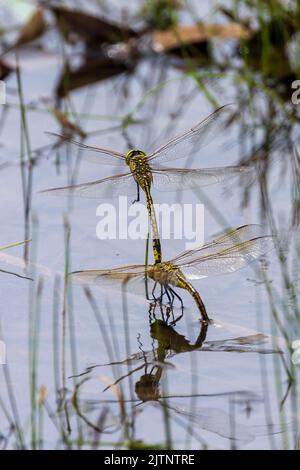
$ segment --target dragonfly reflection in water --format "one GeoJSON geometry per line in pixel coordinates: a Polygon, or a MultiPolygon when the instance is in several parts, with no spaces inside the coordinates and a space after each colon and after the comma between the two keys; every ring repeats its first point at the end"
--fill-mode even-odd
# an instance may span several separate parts
{"type": "Polygon", "coordinates": [[[217,238],[197,249],[188,250],[180,254],[171,260],[151,265],[129,265],[111,269],[78,271],[70,274],[74,279],[108,288],[116,286],[129,288],[131,292],[138,293],[140,287],[140,292],[148,298],[151,292],[154,299],[162,298],[165,293],[168,298],[169,302],[172,306],[175,296],[180,300],[183,314],[183,302],[179,295],[174,291],[173,287],[185,289],[191,294],[196,303],[204,322],[209,321],[205,306],[199,294],[190,281],[200,279],[208,276],[233,272],[243,267],[268,252],[273,246],[273,240],[271,236],[261,236],[262,230],[261,225],[245,225],[234,229],[227,231],[217,238]],[[155,295],[158,288],[159,296],[155,295]]]}
{"type": "MultiPolygon", "coordinates": [[[[270,347],[272,343],[271,337],[259,333],[233,338],[207,342],[206,337],[209,326],[203,322],[200,325],[200,330],[196,342],[191,342],[171,325],[167,319],[172,316],[171,307],[155,302],[150,304],[149,311],[150,337],[154,341],[152,349],[147,351],[143,351],[143,345],[139,337],[139,351],[124,360],[91,366],[78,376],[83,378],[80,384],[85,384],[87,380],[92,379],[96,368],[125,366],[127,370],[126,374],[121,376],[102,391],[114,390],[120,382],[137,373],[142,373],[135,382],[136,406],[147,405],[166,407],[176,416],[192,421],[198,427],[230,439],[234,438],[245,442],[250,441],[258,434],[264,434],[270,431],[263,426],[245,426],[235,422],[235,436],[232,435],[232,417],[222,411],[207,406],[207,399],[212,398],[228,397],[237,401],[249,410],[254,402],[263,401],[256,393],[241,390],[201,394],[172,393],[167,395],[160,390],[160,385],[165,372],[175,367],[170,361],[174,356],[195,351],[216,352],[256,353],[261,354],[280,354],[281,350],[270,347]],[[174,400],[183,400],[190,397],[206,399],[206,408],[196,408],[192,414],[183,407],[174,404],[174,400]],[[157,313],[162,314],[163,320],[157,318],[157,313]]],[[[97,404],[106,403],[105,400],[87,400],[86,405],[87,410],[97,409],[97,404]]]]}
{"type": "MultiPolygon", "coordinates": [[[[144,368],[144,373],[136,383],[135,388],[136,395],[142,402],[159,400],[161,397],[159,386],[165,367],[167,370],[171,365],[167,360],[179,354],[196,351],[213,352],[229,352],[271,354],[281,354],[281,349],[269,348],[265,345],[271,342],[268,336],[261,334],[254,334],[247,336],[239,337],[216,341],[206,341],[208,325],[202,321],[198,337],[195,342],[191,343],[186,337],[176,331],[173,325],[166,320],[157,319],[155,315],[155,310],[158,304],[159,304],[160,310],[165,309],[165,315],[168,319],[172,307],[164,306],[157,302],[150,304],[149,314],[150,322],[150,335],[152,339],[157,341],[157,348],[153,348],[152,351],[143,351],[140,343],[140,348],[141,352],[133,355],[124,361],[114,362],[106,365],[136,365],[138,366],[130,371],[130,375],[144,368]]],[[[114,383],[104,389],[104,392],[128,376],[127,374],[121,377],[114,383]]],[[[90,372],[95,366],[88,368],[90,372]]]]}
{"type": "Polygon", "coordinates": [[[202,147],[217,136],[225,112],[229,105],[225,105],[214,112],[205,119],[190,129],[174,138],[151,153],[147,154],[141,150],[132,150],[125,154],[110,150],[86,145],[57,134],[49,134],[56,138],[79,147],[83,158],[96,163],[119,165],[126,168],[126,172],[88,183],[50,189],[45,192],[52,192],[58,195],[71,195],[89,198],[111,198],[123,195],[131,196],[137,193],[137,202],[140,197],[139,192],[140,188],[145,192],[148,212],[152,229],[152,238],[155,263],[160,263],[162,259],[161,248],[157,224],[151,192],[152,187],[161,191],[170,191],[190,189],[220,182],[229,178],[236,177],[245,172],[251,171],[249,167],[233,166],[229,167],[196,169],[165,168],[158,165],[177,159],[194,155],[202,147]]]}

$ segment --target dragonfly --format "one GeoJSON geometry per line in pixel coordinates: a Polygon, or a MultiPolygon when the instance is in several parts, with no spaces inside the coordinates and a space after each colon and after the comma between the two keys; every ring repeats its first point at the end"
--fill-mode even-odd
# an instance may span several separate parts
{"type": "Polygon", "coordinates": [[[97,163],[115,165],[123,167],[127,171],[106,178],[86,183],[45,190],[58,195],[71,195],[89,198],[110,198],[117,197],[121,194],[131,196],[137,194],[136,201],[140,201],[140,189],[145,192],[152,233],[152,242],[155,263],[160,263],[162,259],[162,253],[157,223],[151,191],[152,187],[162,191],[169,191],[191,189],[220,182],[231,177],[235,177],[251,169],[245,166],[233,166],[213,168],[193,169],[171,168],[160,166],[165,163],[179,158],[192,156],[203,146],[216,136],[223,120],[224,114],[229,105],[224,105],[187,131],[173,138],[152,152],[147,154],[142,150],[134,149],[125,154],[112,150],[91,146],[75,141],[67,136],[51,133],[46,133],[55,138],[71,144],[79,148],[84,159],[97,163]]]}
{"type": "Polygon", "coordinates": [[[209,318],[205,306],[199,293],[190,282],[213,275],[235,272],[265,254],[273,248],[273,237],[269,235],[262,235],[262,226],[254,224],[227,230],[218,237],[198,248],[182,252],[171,260],[149,265],[130,265],[109,269],[83,270],[70,273],[72,279],[88,284],[98,285],[107,288],[125,288],[134,293],[142,293],[148,300],[152,292],[152,298],[157,299],[157,288],[160,293],[160,299],[165,293],[171,305],[176,297],[180,301],[183,315],[183,301],[174,288],[184,289],[193,297],[204,323],[209,323],[209,318]]]}

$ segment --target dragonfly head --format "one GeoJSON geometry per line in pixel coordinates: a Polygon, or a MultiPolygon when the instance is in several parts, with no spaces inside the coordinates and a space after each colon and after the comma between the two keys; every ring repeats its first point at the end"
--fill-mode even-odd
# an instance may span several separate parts
{"type": "Polygon", "coordinates": [[[132,149],[134,150],[130,150],[125,156],[127,166],[128,165],[129,165],[132,158],[137,157],[142,157],[142,158],[146,157],[146,155],[143,151],[136,149],[132,149]]]}
{"type": "Polygon", "coordinates": [[[149,374],[145,373],[147,374],[142,375],[135,385],[135,391],[138,398],[144,402],[149,401],[158,401],[160,397],[159,385],[159,381],[155,374],[149,374]]]}

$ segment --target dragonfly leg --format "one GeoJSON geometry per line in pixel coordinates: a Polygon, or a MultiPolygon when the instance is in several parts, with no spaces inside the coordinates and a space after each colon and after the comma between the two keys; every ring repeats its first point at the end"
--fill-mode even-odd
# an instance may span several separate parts
{"type": "MultiPolygon", "coordinates": [[[[173,307],[174,306],[170,305],[168,307],[168,320],[170,317],[170,312],[172,316],[172,322],[170,322],[170,326],[171,325],[175,324],[175,320],[173,307]]],[[[173,297],[173,302],[174,300],[174,295],[173,297]]]]}
{"type": "Polygon", "coordinates": [[[169,292],[169,288],[167,288],[166,287],[165,292],[168,298],[168,302],[170,306],[172,306],[174,301],[174,296],[173,294],[169,292]]]}
{"type": "Polygon", "coordinates": [[[169,320],[170,316],[170,311],[172,315],[172,319],[174,320],[173,306],[174,300],[174,296],[167,286],[165,286],[165,294],[167,295],[168,299],[168,306],[166,307],[167,315],[167,321],[169,320]]]}
{"type": "Polygon", "coordinates": [[[173,321],[171,323],[172,326],[175,326],[178,321],[183,317],[183,313],[181,313],[176,319],[174,316],[174,312],[173,314],[173,321]]]}
{"type": "Polygon", "coordinates": [[[169,291],[168,287],[165,287],[165,289],[164,293],[167,295],[168,299],[168,304],[170,304],[166,307],[167,317],[167,321],[169,320],[170,316],[170,311],[172,314],[173,320],[174,318],[172,304],[174,299],[174,295],[172,299],[172,295],[169,292],[169,291]]]}
{"type": "Polygon", "coordinates": [[[180,301],[182,313],[184,308],[184,307],[182,298],[170,287],[169,288],[170,292],[174,295],[172,296],[175,297],[180,301]]]}
{"type": "Polygon", "coordinates": [[[160,299],[156,298],[155,293],[155,291],[157,286],[157,282],[155,282],[155,283],[152,290],[152,295],[155,302],[156,302],[160,299]]]}
{"type": "Polygon", "coordinates": [[[132,201],[132,205],[133,204],[140,201],[140,187],[138,183],[137,184],[137,195],[136,199],[132,201]]]}
{"type": "Polygon", "coordinates": [[[149,316],[149,323],[151,324],[153,319],[155,322],[156,318],[155,312],[156,304],[157,303],[152,303],[152,301],[149,306],[149,312],[148,310],[149,316]]]}
{"type": "Polygon", "coordinates": [[[167,306],[166,308],[166,322],[168,323],[170,316],[170,310],[167,306]]]}
{"type": "Polygon", "coordinates": [[[169,308],[172,314],[172,320],[171,324],[175,324],[175,320],[173,308],[174,301],[175,297],[172,291],[168,288],[166,288],[166,292],[169,300],[169,308]]]}
{"type": "Polygon", "coordinates": [[[181,315],[173,322],[174,324],[180,320],[183,316],[184,312],[184,307],[182,298],[170,287],[168,288],[173,296],[173,301],[175,296],[180,302],[181,306],[181,315]]]}
{"type": "Polygon", "coordinates": [[[162,303],[164,292],[164,288],[162,284],[160,286],[161,290],[160,288],[160,303],[162,303]]]}

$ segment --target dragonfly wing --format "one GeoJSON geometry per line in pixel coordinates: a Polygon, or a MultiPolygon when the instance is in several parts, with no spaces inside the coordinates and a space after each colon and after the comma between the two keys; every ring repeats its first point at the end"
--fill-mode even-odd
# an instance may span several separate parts
{"type": "Polygon", "coordinates": [[[98,286],[105,289],[120,290],[118,291],[124,290],[137,295],[141,295],[147,297],[151,297],[152,290],[154,286],[154,282],[147,275],[147,271],[145,265],[130,265],[126,266],[122,266],[117,268],[104,270],[90,270],[73,272],[70,275],[71,280],[84,284],[98,286]]]}
{"type": "Polygon", "coordinates": [[[230,228],[226,230],[217,237],[211,241],[204,246],[211,247],[216,245],[221,246],[219,245],[229,246],[234,243],[238,243],[260,237],[264,235],[264,230],[262,226],[258,224],[249,224],[234,228],[230,228]]]}
{"type": "Polygon", "coordinates": [[[132,196],[136,194],[137,187],[131,173],[121,174],[116,175],[92,182],[50,189],[43,192],[59,196],[73,196],[93,199],[104,198],[112,198],[124,195],[132,196]]]}
{"type": "Polygon", "coordinates": [[[240,176],[251,171],[250,167],[244,167],[232,166],[232,167],[197,169],[190,169],[162,168],[152,169],[153,179],[153,186],[160,191],[170,191],[191,189],[206,186],[224,181],[225,180],[240,176]]]}
{"type": "Polygon", "coordinates": [[[235,352],[242,353],[246,352],[262,354],[271,354],[282,353],[281,349],[275,348],[271,348],[272,342],[271,337],[260,333],[250,335],[222,340],[210,341],[206,341],[201,348],[202,351],[223,352],[235,352]]]}
{"type": "Polygon", "coordinates": [[[198,279],[212,275],[223,274],[237,271],[258,258],[265,254],[273,248],[273,241],[272,237],[260,237],[255,239],[246,241],[220,250],[211,254],[205,254],[202,256],[199,251],[186,257],[182,265],[179,263],[179,267],[188,279],[198,279]]]}
{"type": "Polygon", "coordinates": [[[249,442],[255,438],[251,432],[251,428],[232,420],[233,417],[219,409],[207,408],[195,408],[192,413],[187,409],[177,406],[168,406],[169,409],[172,410],[177,414],[188,419],[190,421],[197,427],[229,439],[239,440],[245,442],[249,442]]]}
{"type": "Polygon", "coordinates": [[[103,148],[99,148],[94,146],[87,145],[81,142],[76,141],[69,137],[54,133],[47,132],[46,134],[54,141],[54,148],[58,148],[64,145],[71,145],[75,149],[77,148],[80,153],[81,157],[88,161],[95,163],[110,165],[124,166],[126,165],[125,156],[121,153],[111,150],[103,148]]]}
{"type": "Polygon", "coordinates": [[[258,224],[249,224],[234,228],[230,228],[226,230],[221,234],[217,237],[196,249],[184,251],[174,258],[173,261],[180,264],[184,264],[189,262],[189,260],[194,259],[198,257],[203,257],[208,255],[212,255],[222,250],[243,242],[264,236],[264,232],[262,226],[258,224]]]}
{"type": "Polygon", "coordinates": [[[201,148],[210,142],[217,134],[222,125],[223,118],[226,110],[227,110],[229,105],[224,106],[219,108],[202,121],[197,124],[193,127],[182,134],[175,137],[165,144],[160,147],[147,157],[150,161],[165,162],[189,156],[196,153],[201,148]]]}

